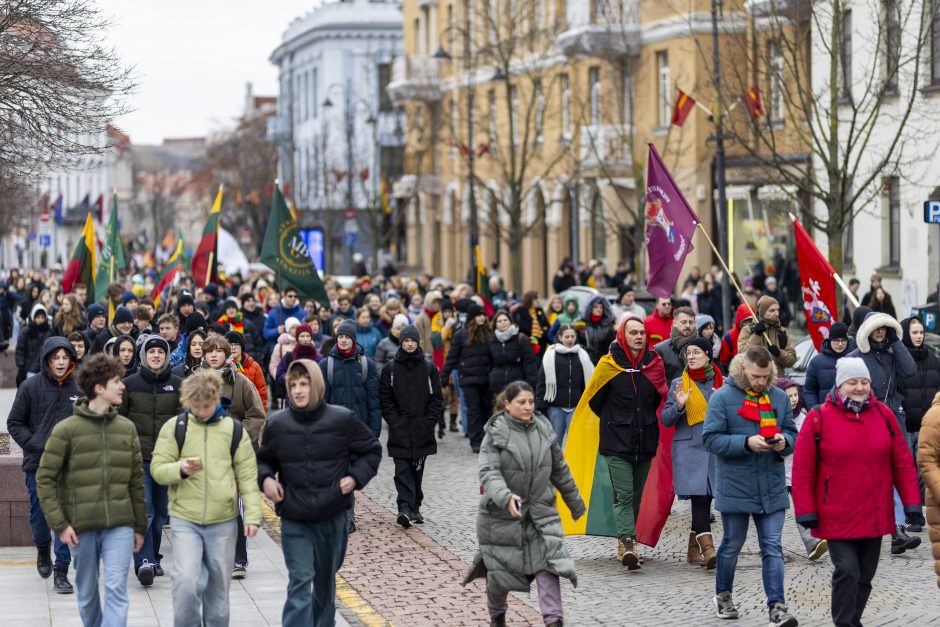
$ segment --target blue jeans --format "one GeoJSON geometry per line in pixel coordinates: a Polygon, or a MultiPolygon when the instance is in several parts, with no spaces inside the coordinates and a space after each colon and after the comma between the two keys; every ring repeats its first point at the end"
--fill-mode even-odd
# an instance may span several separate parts
{"type": "Polygon", "coordinates": [[[547,412],[547,416],[556,434],[559,445],[563,445],[564,440],[567,430],[571,423],[574,411],[574,408],[568,409],[557,407],[548,407],[547,412]]]}
{"type": "Polygon", "coordinates": [[[781,534],[785,519],[785,509],[768,514],[722,513],[723,537],[717,551],[716,592],[732,591],[737,560],[747,536],[750,517],[754,519],[762,560],[762,579],[768,607],[772,608],[775,603],[785,603],[784,590],[784,563],[781,544],[781,534]]]}
{"type": "Polygon", "coordinates": [[[237,529],[237,519],[211,525],[201,525],[173,517],[171,521],[173,556],[172,589],[174,617],[174,627],[226,627],[229,623],[229,592],[237,529]]]}
{"type": "Polygon", "coordinates": [[[159,552],[162,540],[163,526],[168,519],[168,487],[159,484],[152,479],[150,472],[150,460],[144,460],[143,464],[145,497],[147,506],[147,520],[148,528],[144,535],[144,542],[140,552],[134,554],[135,571],[140,568],[144,559],[152,564],[159,564],[162,558],[159,552]]]}
{"type": "Polygon", "coordinates": [[[345,514],[341,514],[330,519],[316,523],[302,523],[282,518],[281,537],[282,549],[289,575],[287,594],[282,616],[282,627],[332,627],[335,623],[335,576],[343,562],[347,544],[347,531],[345,514]]]}
{"type": "Polygon", "coordinates": [[[36,489],[35,472],[26,472],[26,486],[28,491],[30,504],[29,517],[29,522],[35,546],[39,549],[46,549],[52,541],[49,536],[54,535],[54,549],[55,555],[54,568],[66,568],[70,565],[71,559],[69,547],[60,540],[58,534],[53,534],[46,521],[40,505],[36,489]]]}
{"type": "Polygon", "coordinates": [[[457,392],[459,401],[459,407],[461,423],[465,435],[468,431],[468,426],[467,407],[463,391],[459,384],[459,375],[456,369],[452,373],[454,386],[457,392]]]}
{"type": "Polygon", "coordinates": [[[77,546],[71,549],[75,575],[74,579],[81,619],[85,627],[118,627],[126,625],[128,613],[127,580],[134,540],[134,532],[132,527],[118,527],[106,530],[90,531],[79,533],[77,546]],[[105,590],[104,607],[101,606],[99,595],[99,560],[103,567],[105,590]]]}

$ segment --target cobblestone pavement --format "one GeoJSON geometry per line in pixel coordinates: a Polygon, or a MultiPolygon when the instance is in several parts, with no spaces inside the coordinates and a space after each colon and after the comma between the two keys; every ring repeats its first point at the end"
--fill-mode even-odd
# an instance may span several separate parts
{"type": "MultiPolygon", "coordinates": [[[[424,483],[426,524],[422,528],[404,531],[394,525],[395,497],[392,460],[384,458],[378,475],[363,492],[389,513],[382,518],[364,498],[359,514],[368,520],[360,533],[352,535],[350,555],[341,573],[384,617],[399,625],[424,624],[426,608],[453,607],[456,593],[470,609],[486,607],[482,587],[472,585],[454,592],[476,550],[475,518],[479,492],[476,459],[462,434],[447,433],[436,455],[429,458],[424,483]],[[399,551],[414,549],[416,563],[403,567],[399,551]],[[409,549],[402,536],[412,540],[416,546],[409,549]],[[451,554],[463,561],[462,566],[449,558],[451,554]],[[365,541],[373,546],[367,551],[362,547],[365,541]]],[[[577,590],[563,579],[562,591],[567,625],[710,625],[728,624],[714,617],[710,600],[714,593],[714,574],[684,562],[691,515],[687,503],[677,501],[658,547],[642,547],[643,569],[629,574],[615,559],[615,539],[577,536],[566,541],[577,564],[579,583],[577,590]]],[[[940,593],[937,589],[927,534],[922,533],[923,546],[901,556],[890,556],[886,539],[873,590],[864,618],[865,627],[885,625],[940,625],[940,593]]],[[[783,538],[786,563],[785,583],[790,611],[798,617],[801,625],[829,625],[831,563],[827,556],[815,563],[807,560],[792,517],[789,511],[783,538]]],[[[752,529],[739,561],[734,596],[741,614],[740,625],[766,624],[767,617],[756,534],[752,529]]],[[[538,606],[534,585],[531,594],[516,596],[535,610],[538,606]]],[[[482,624],[481,620],[465,622],[455,613],[440,624],[482,624]]],[[[538,615],[526,614],[527,624],[539,624],[538,615]]],[[[721,536],[720,518],[715,527],[716,545],[721,536]]]]}

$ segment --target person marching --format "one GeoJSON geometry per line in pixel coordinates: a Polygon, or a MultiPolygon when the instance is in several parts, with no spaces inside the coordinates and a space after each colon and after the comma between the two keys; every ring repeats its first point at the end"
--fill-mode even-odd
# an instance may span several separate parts
{"type": "Polygon", "coordinates": [[[484,434],[483,428],[492,410],[493,396],[490,386],[489,376],[492,365],[492,359],[489,346],[492,335],[483,307],[473,303],[468,309],[467,327],[460,329],[454,334],[444,367],[441,373],[442,386],[447,387],[452,372],[456,370],[459,374],[459,382],[467,407],[467,433],[473,453],[478,454],[484,434]]]}
{"type": "Polygon", "coordinates": [[[672,381],[683,373],[685,365],[685,348],[696,336],[695,320],[696,316],[692,308],[683,306],[675,309],[673,313],[672,324],[669,339],[660,342],[653,348],[663,359],[667,380],[672,381]]]}
{"type": "Polygon", "coordinates": [[[523,380],[534,387],[537,379],[539,362],[529,338],[513,323],[513,319],[507,311],[501,310],[495,314],[493,320],[494,330],[489,344],[491,357],[490,384],[491,393],[498,394],[512,381],[523,380]]]}
{"type": "Polygon", "coordinates": [[[435,426],[444,408],[438,370],[419,347],[420,334],[415,326],[409,325],[400,330],[400,347],[394,358],[383,368],[379,383],[379,398],[383,416],[388,425],[388,452],[395,465],[394,480],[397,492],[398,524],[405,528],[411,527],[412,523],[422,524],[424,519],[420,509],[423,501],[422,480],[428,455],[436,454],[435,426]]]}
{"type": "Polygon", "coordinates": [[[555,431],[559,445],[562,445],[576,407],[593,374],[594,366],[587,351],[577,344],[578,337],[574,324],[564,323],[556,328],[555,338],[556,343],[549,347],[541,361],[536,385],[536,406],[538,411],[546,415],[555,431]]]}
{"type": "Polygon", "coordinates": [[[685,345],[686,356],[684,360],[687,364],[679,377],[673,380],[660,418],[663,425],[676,427],[672,445],[673,481],[676,495],[690,499],[692,518],[687,553],[687,563],[715,569],[716,555],[710,520],[710,511],[715,483],[715,457],[705,449],[703,442],[703,430],[708,401],[716,390],[721,388],[724,383],[721,371],[713,366],[713,345],[707,338],[694,338],[685,345]]]}
{"type": "Polygon", "coordinates": [[[760,298],[757,303],[757,316],[742,325],[741,332],[738,339],[738,353],[745,352],[747,348],[756,346],[765,348],[772,354],[778,372],[782,373],[784,369],[793,366],[796,362],[796,353],[792,342],[781,323],[781,306],[775,298],[765,295],[760,298]]]}

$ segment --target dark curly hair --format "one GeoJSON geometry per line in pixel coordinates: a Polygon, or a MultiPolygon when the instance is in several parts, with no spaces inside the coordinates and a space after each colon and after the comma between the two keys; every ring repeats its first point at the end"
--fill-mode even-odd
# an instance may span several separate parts
{"type": "Polygon", "coordinates": [[[84,360],[76,375],[76,385],[89,400],[95,399],[96,395],[94,390],[97,385],[106,386],[108,382],[116,377],[123,378],[126,368],[116,359],[103,353],[98,353],[84,360]]]}

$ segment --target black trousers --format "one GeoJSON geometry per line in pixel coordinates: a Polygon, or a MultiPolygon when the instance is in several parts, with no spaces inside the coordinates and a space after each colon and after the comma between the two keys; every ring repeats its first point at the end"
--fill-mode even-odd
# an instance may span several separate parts
{"type": "Polygon", "coordinates": [[[244,523],[242,515],[240,510],[237,520],[237,533],[234,563],[240,563],[247,566],[248,562],[247,553],[247,539],[244,534],[244,523]]]}
{"type": "Polygon", "coordinates": [[[493,404],[493,398],[488,385],[468,385],[461,382],[461,388],[463,392],[467,409],[468,431],[471,447],[474,452],[478,452],[484,435],[483,428],[486,422],[491,416],[493,404]]]}
{"type": "Polygon", "coordinates": [[[872,589],[871,583],[876,571],[880,555],[881,537],[852,540],[829,540],[829,553],[833,564],[831,609],[833,622],[836,627],[862,627],[861,618],[872,589]]]}
{"type": "Polygon", "coordinates": [[[704,533],[711,533],[710,512],[712,497],[707,495],[690,497],[692,519],[691,523],[692,531],[697,534],[704,533]]]}
{"type": "Polygon", "coordinates": [[[417,459],[394,458],[394,481],[397,492],[397,503],[399,511],[407,510],[416,511],[420,509],[423,499],[422,483],[426,459],[426,457],[417,459]]]}

